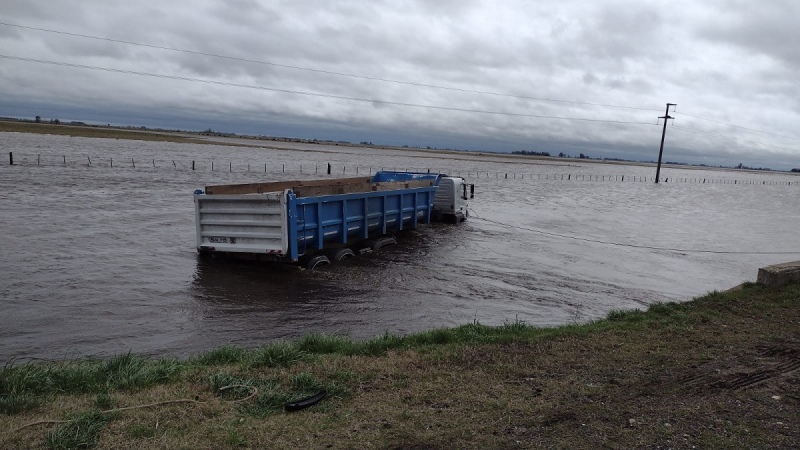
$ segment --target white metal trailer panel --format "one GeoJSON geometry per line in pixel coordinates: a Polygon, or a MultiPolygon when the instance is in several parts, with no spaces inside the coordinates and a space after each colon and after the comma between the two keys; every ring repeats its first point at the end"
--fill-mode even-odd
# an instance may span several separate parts
{"type": "Polygon", "coordinates": [[[197,246],[198,250],[211,250],[224,252],[274,254],[287,255],[288,245],[286,192],[271,192],[273,193],[237,195],[215,195],[195,194],[196,226],[197,246]]]}
{"type": "Polygon", "coordinates": [[[434,198],[434,205],[441,210],[443,214],[454,214],[456,210],[456,200],[455,183],[453,177],[443,177],[440,182],[434,198]]]}

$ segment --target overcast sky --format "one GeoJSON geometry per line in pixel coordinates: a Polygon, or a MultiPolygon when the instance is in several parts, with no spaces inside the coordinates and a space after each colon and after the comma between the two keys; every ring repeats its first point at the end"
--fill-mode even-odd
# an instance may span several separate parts
{"type": "Polygon", "coordinates": [[[1,0],[0,13],[0,115],[166,127],[246,133],[498,151],[529,150],[642,160],[657,160],[662,127],[656,124],[668,102],[678,104],[667,130],[664,160],[729,165],[743,164],[784,169],[800,166],[800,92],[797,81],[800,70],[800,0],[718,0],[694,1],[598,0],[482,1],[460,0],[401,1],[291,0],[97,1],[1,0]]]}

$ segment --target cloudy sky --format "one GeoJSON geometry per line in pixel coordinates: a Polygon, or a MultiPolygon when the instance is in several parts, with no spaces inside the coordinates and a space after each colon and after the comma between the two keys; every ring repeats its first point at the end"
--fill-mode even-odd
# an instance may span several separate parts
{"type": "Polygon", "coordinates": [[[662,125],[656,124],[668,102],[677,104],[667,128],[664,160],[788,169],[800,166],[800,90],[796,81],[800,68],[800,2],[793,0],[711,0],[701,1],[595,0],[484,1],[462,0],[360,0],[97,1],[3,0],[0,4],[0,116],[70,120],[271,135],[497,151],[528,150],[641,160],[657,160],[662,125]]]}

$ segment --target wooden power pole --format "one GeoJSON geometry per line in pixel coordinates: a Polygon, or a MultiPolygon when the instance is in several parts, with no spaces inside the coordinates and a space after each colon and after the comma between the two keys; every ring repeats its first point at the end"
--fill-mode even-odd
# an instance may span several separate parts
{"type": "Polygon", "coordinates": [[[659,154],[658,161],[657,170],[655,179],[655,183],[658,184],[659,182],[660,172],[665,136],[667,121],[669,119],[673,119],[673,117],[669,116],[669,110],[670,106],[676,106],[676,104],[668,103],[667,102],[665,116],[658,118],[660,119],[664,119],[664,122],[662,131],[662,135],[659,154]]]}

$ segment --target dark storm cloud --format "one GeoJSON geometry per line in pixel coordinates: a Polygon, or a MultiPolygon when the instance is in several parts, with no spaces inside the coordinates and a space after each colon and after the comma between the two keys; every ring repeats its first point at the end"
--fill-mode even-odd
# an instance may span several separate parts
{"type": "Polygon", "coordinates": [[[0,21],[196,52],[185,53],[0,25],[0,47],[4,55],[211,81],[206,83],[40,64],[0,58],[0,96],[59,105],[102,105],[106,111],[131,111],[136,118],[171,110],[173,117],[202,117],[203,122],[250,124],[252,133],[259,134],[259,124],[283,121],[294,129],[306,122],[309,134],[316,134],[315,127],[382,133],[389,140],[395,130],[432,139],[449,136],[452,142],[503,143],[504,148],[546,145],[584,146],[628,155],[634,159],[649,159],[661,135],[655,122],[667,102],[679,103],[675,124],[733,139],[670,130],[669,143],[687,155],[782,155],[800,160],[797,142],[686,116],[680,112],[794,137],[799,114],[794,80],[799,58],[795,26],[800,5],[790,1],[758,4],[739,2],[564,1],[531,2],[439,1],[199,1],[193,2],[117,1],[73,3],[11,0],[0,3],[0,21]],[[650,111],[537,100],[421,86],[440,85],[466,90],[609,105],[644,107],[650,111]],[[522,117],[518,114],[651,123],[640,125],[522,117]],[[401,106],[392,102],[511,113],[503,115],[401,106]],[[366,101],[336,99],[328,96],[359,98],[366,101]],[[322,96],[293,94],[284,91],[298,91],[322,96]],[[409,82],[392,83],[375,78],[409,82]]]}
{"type": "Polygon", "coordinates": [[[800,22],[800,10],[796,1],[791,0],[774,1],[756,3],[737,1],[721,12],[717,21],[698,31],[699,36],[727,45],[733,45],[741,47],[749,54],[753,56],[763,55],[774,59],[794,70],[800,69],[800,35],[797,30],[797,26],[800,22]]]}

